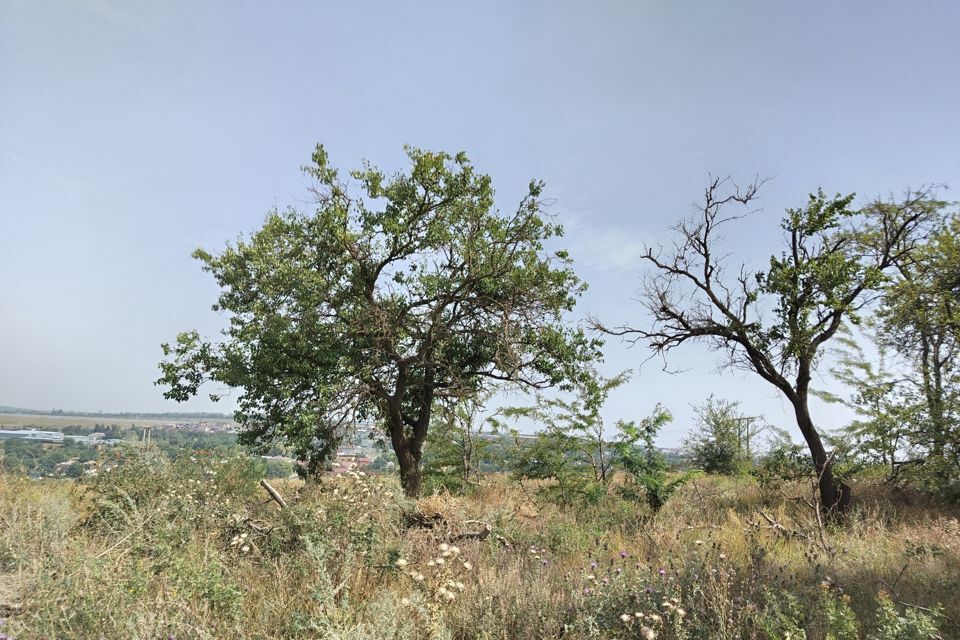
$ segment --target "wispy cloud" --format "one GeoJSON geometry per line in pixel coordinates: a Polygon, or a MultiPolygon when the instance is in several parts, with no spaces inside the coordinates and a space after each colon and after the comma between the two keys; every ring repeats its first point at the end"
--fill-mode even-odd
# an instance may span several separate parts
{"type": "Polygon", "coordinates": [[[565,238],[572,255],[577,264],[588,268],[619,273],[628,273],[640,268],[640,258],[646,249],[646,239],[642,237],[640,230],[608,225],[597,225],[589,220],[597,217],[578,214],[564,216],[563,224],[565,231],[565,238]]]}
{"type": "Polygon", "coordinates": [[[645,251],[645,245],[641,239],[633,237],[631,233],[621,230],[611,229],[585,230],[582,238],[576,238],[575,246],[572,250],[576,259],[585,266],[593,268],[621,273],[626,273],[639,269],[641,256],[645,251]]]}

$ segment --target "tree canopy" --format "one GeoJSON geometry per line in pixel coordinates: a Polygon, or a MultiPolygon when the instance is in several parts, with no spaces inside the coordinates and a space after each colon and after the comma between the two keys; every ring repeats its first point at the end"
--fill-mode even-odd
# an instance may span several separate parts
{"type": "Polygon", "coordinates": [[[515,211],[505,215],[495,208],[491,178],[477,172],[465,156],[407,148],[410,171],[389,175],[367,163],[343,180],[319,145],[304,170],[314,181],[315,211],[306,213],[293,209],[271,212],[260,230],[214,254],[201,249],[194,254],[222,288],[215,310],[227,312],[230,324],[217,344],[193,332],[180,333],[175,343],[163,345],[162,378],[166,397],[182,401],[196,394],[206,380],[239,390],[237,419],[243,426],[241,441],[257,445],[282,440],[315,471],[331,456],[348,426],[360,416],[380,420],[398,458],[404,489],[413,496],[419,492],[421,451],[434,405],[472,396],[492,383],[507,382],[538,388],[560,384],[575,375],[577,363],[596,357],[598,342],[564,321],[585,287],[572,270],[570,257],[563,250],[548,250],[547,245],[562,234],[562,227],[545,217],[541,183],[533,181],[515,211]]]}
{"type": "Polygon", "coordinates": [[[690,341],[704,341],[727,356],[727,364],[752,371],[783,393],[793,407],[798,427],[808,446],[818,476],[821,499],[828,508],[842,510],[850,503],[849,487],[834,477],[832,459],[809,412],[810,382],[824,344],[836,335],[844,320],[859,321],[859,313],[876,299],[888,275],[898,263],[917,250],[921,232],[930,222],[929,191],[910,192],[901,200],[889,202],[874,201],[859,209],[853,206],[854,195],[827,197],[821,190],[811,195],[803,207],[787,209],[782,225],[785,245],[780,255],[771,256],[768,269],[751,273],[744,265],[730,273],[720,242],[722,232],[744,216],[729,210],[734,205],[748,206],[756,199],[760,182],[741,189],[725,180],[712,179],[705,191],[704,201],[697,214],[675,226],[677,240],[671,248],[648,249],[643,257],[652,267],[645,280],[640,299],[649,316],[645,323],[610,328],[596,320],[593,325],[602,331],[646,342],[654,352],[663,355],[690,341]]]}

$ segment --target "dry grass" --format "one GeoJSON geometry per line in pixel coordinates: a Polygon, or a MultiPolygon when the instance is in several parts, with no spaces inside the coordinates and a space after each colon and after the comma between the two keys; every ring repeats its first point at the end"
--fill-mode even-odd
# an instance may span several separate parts
{"type": "MultiPolygon", "coordinates": [[[[394,479],[348,476],[311,486],[293,482],[277,484],[290,506],[282,512],[257,486],[244,460],[206,458],[173,464],[141,451],[90,485],[0,476],[0,617],[7,617],[5,631],[21,640],[35,638],[640,638],[653,631],[659,638],[797,638],[798,628],[810,638],[937,638],[923,628],[885,632],[877,624],[878,592],[887,591],[895,600],[956,615],[960,608],[960,526],[956,513],[908,495],[895,495],[874,484],[861,485],[857,512],[842,526],[821,526],[805,502],[810,490],[802,484],[765,491],[748,479],[702,477],[682,488],[656,517],[618,499],[566,510],[539,498],[535,487],[523,488],[497,477],[470,496],[435,495],[414,503],[403,498],[394,479]],[[418,512],[444,516],[435,528],[411,526],[404,514],[418,512]],[[491,523],[494,534],[483,540],[457,539],[459,533],[477,531],[479,522],[491,523]],[[859,629],[851,637],[847,618],[859,629]]],[[[940,636],[958,638],[958,628],[940,619],[940,636]]],[[[921,610],[887,604],[907,619],[921,610]]]]}

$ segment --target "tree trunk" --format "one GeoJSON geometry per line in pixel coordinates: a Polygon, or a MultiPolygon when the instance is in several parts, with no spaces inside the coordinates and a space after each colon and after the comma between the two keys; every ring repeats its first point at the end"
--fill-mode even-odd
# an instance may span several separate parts
{"type": "Polygon", "coordinates": [[[405,495],[412,498],[418,498],[421,492],[422,474],[418,461],[408,462],[403,462],[404,458],[397,456],[400,461],[400,468],[401,484],[404,490],[405,495]]]}
{"type": "Polygon", "coordinates": [[[821,501],[831,516],[836,516],[844,512],[849,508],[851,501],[851,489],[847,484],[835,478],[833,470],[833,461],[829,458],[810,416],[806,393],[800,393],[792,400],[798,425],[804,437],[810,451],[818,478],[818,485],[821,501]]]}
{"type": "Polygon", "coordinates": [[[388,426],[392,447],[396,455],[399,467],[402,486],[406,495],[415,498],[420,496],[422,479],[421,460],[423,442],[412,433],[408,436],[405,432],[403,419],[398,412],[388,418],[388,426]]]}

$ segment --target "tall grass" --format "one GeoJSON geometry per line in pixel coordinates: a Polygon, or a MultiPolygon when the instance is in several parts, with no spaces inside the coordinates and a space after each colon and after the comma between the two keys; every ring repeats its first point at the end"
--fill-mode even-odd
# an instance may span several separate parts
{"type": "Polygon", "coordinates": [[[6,620],[0,631],[17,638],[178,638],[499,638],[800,638],[960,638],[960,535],[957,513],[908,495],[895,495],[878,485],[862,484],[856,513],[842,525],[825,525],[807,503],[811,493],[804,484],[762,488],[749,479],[702,477],[687,483],[656,516],[611,494],[594,504],[561,507],[541,499],[537,490],[492,477],[469,496],[433,495],[414,503],[403,497],[395,480],[355,473],[313,484],[279,483],[289,507],[281,510],[257,484],[256,465],[243,458],[200,454],[173,462],[149,449],[126,449],[104,463],[97,478],[81,481],[36,481],[0,474],[0,616],[6,620]],[[493,534],[479,539],[459,535],[481,531],[488,522],[493,534]]]}

